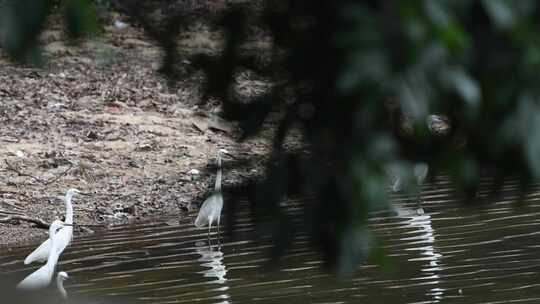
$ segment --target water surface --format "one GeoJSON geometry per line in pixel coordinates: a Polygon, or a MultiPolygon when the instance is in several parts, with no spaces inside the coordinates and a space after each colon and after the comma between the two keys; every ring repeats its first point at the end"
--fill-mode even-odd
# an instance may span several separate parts
{"type": "MultiPolygon", "coordinates": [[[[230,303],[343,303],[433,303],[458,301],[462,303],[538,303],[540,298],[540,194],[530,194],[524,207],[519,207],[513,202],[515,185],[509,182],[504,187],[501,198],[491,204],[478,207],[465,207],[454,201],[444,183],[437,186],[426,185],[424,191],[423,214],[417,210],[414,203],[401,196],[395,196],[395,211],[376,215],[371,218],[370,225],[386,253],[388,262],[385,268],[370,262],[359,265],[352,278],[340,279],[322,268],[321,256],[307,245],[307,236],[301,232],[296,235],[291,249],[281,261],[277,270],[270,272],[266,267],[270,240],[252,237],[253,224],[245,212],[239,218],[234,241],[224,239],[220,248],[208,248],[206,229],[199,230],[192,226],[193,217],[184,217],[171,225],[170,219],[132,226],[120,226],[92,235],[75,239],[73,244],[62,256],[58,269],[68,272],[72,279],[65,283],[71,298],[93,303],[230,303]]],[[[21,279],[35,268],[23,266],[22,261],[31,248],[22,246],[0,256],[0,266],[3,273],[21,279]]],[[[290,213],[300,212],[301,203],[290,203],[290,213]]]]}

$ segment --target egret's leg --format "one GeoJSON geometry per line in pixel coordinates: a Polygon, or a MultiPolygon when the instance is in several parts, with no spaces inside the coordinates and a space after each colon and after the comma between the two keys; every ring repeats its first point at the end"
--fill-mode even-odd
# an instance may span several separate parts
{"type": "Polygon", "coordinates": [[[208,242],[210,250],[211,250],[211,240],[210,236],[211,228],[212,221],[209,221],[208,236],[208,242]]]}
{"type": "Polygon", "coordinates": [[[422,195],[420,190],[417,195],[416,202],[417,213],[420,215],[424,214],[424,211],[421,204],[423,200],[422,199],[422,195]]]}
{"type": "Polygon", "coordinates": [[[220,239],[220,217],[218,214],[217,221],[217,232],[218,244],[219,248],[218,246],[219,249],[221,244],[220,239]]]}

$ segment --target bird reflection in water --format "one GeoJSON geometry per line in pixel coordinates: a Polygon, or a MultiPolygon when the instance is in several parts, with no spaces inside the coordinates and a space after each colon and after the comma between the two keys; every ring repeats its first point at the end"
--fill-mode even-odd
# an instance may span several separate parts
{"type": "Polygon", "coordinates": [[[430,285],[434,287],[427,291],[426,295],[432,297],[434,304],[443,299],[444,289],[437,287],[441,282],[439,272],[443,269],[440,265],[442,256],[436,247],[435,232],[432,226],[431,215],[425,214],[423,209],[420,205],[420,209],[394,205],[394,211],[398,217],[406,219],[404,223],[405,228],[413,228],[418,232],[410,237],[401,238],[402,241],[408,241],[413,247],[406,249],[409,250],[420,251],[420,257],[410,258],[409,261],[421,261],[425,262],[422,266],[421,272],[427,276],[425,278],[430,280],[430,285]]]}
{"type": "MultiPolygon", "coordinates": [[[[215,248],[209,247],[203,242],[198,242],[196,245],[196,251],[200,256],[198,260],[201,266],[206,269],[200,272],[205,278],[216,278],[210,283],[224,284],[229,280],[226,278],[227,270],[223,262],[223,252],[221,251],[221,247],[215,248]]],[[[214,290],[223,293],[219,295],[219,299],[224,300],[218,303],[222,304],[227,304],[231,302],[229,302],[230,296],[227,292],[229,288],[228,286],[222,286],[214,290]]]]}

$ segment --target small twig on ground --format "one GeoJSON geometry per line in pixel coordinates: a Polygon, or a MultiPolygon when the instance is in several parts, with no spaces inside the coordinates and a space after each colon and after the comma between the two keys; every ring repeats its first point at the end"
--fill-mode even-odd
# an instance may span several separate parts
{"type": "Polygon", "coordinates": [[[51,183],[56,181],[65,175],[68,171],[72,169],[73,165],[71,162],[70,165],[68,169],[67,169],[57,176],[53,178],[46,180],[44,180],[35,176],[20,171],[15,168],[5,159],[4,160],[5,162],[8,170],[16,173],[21,176],[25,176],[29,177],[42,184],[47,185],[51,183]]]}
{"type": "Polygon", "coordinates": [[[70,165],[65,171],[64,170],[61,174],[56,177],[46,181],[45,184],[46,185],[56,181],[62,177],[70,170],[73,168],[73,165],[70,161],[70,165]]]}
{"type": "MultiPolygon", "coordinates": [[[[16,220],[30,222],[36,224],[38,228],[48,229],[50,225],[44,221],[38,218],[30,217],[22,214],[9,211],[8,210],[0,209],[0,214],[5,214],[6,216],[0,219],[0,223],[4,223],[16,220]]],[[[87,233],[91,234],[96,233],[91,229],[86,227],[102,227],[102,225],[77,225],[81,230],[87,233]]]]}
{"type": "Polygon", "coordinates": [[[20,176],[26,176],[31,178],[37,181],[37,182],[44,183],[40,178],[34,176],[20,171],[13,167],[7,160],[8,159],[4,159],[5,162],[8,170],[16,173],[20,176]]]}
{"type": "Polygon", "coordinates": [[[80,228],[80,229],[89,234],[91,234],[95,233],[93,230],[83,226],[79,226],[80,228]]]}
{"type": "Polygon", "coordinates": [[[38,218],[35,218],[17,214],[16,215],[12,215],[1,218],[0,219],[0,223],[4,223],[9,222],[15,220],[24,221],[36,224],[38,228],[42,228],[47,229],[49,228],[49,224],[42,220],[38,218]]]}
{"type": "Polygon", "coordinates": [[[87,171],[87,166],[82,164],[83,163],[79,162],[79,166],[81,173],[81,175],[83,178],[91,180],[92,183],[95,183],[96,181],[94,177],[90,174],[87,171]]]}
{"type": "Polygon", "coordinates": [[[96,212],[96,208],[95,207],[93,208],[87,208],[76,206],[78,207],[74,207],[74,210],[78,211],[82,211],[90,213],[92,213],[96,212]]]}
{"type": "Polygon", "coordinates": [[[22,210],[23,208],[19,206],[16,205],[16,204],[5,201],[1,201],[1,203],[5,204],[19,210],[22,210]]]}
{"type": "Polygon", "coordinates": [[[20,213],[7,210],[3,209],[0,209],[0,214],[16,215],[20,215],[20,213]]]}
{"type": "Polygon", "coordinates": [[[4,190],[0,189],[0,193],[7,194],[19,195],[21,196],[28,197],[28,196],[25,192],[15,191],[4,190]]]}

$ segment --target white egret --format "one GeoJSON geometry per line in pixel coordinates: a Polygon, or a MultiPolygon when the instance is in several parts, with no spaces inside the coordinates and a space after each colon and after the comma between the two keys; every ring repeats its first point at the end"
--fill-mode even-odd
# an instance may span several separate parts
{"type": "Polygon", "coordinates": [[[58,272],[57,276],[56,281],[57,288],[61,296],[64,300],[67,300],[68,296],[66,291],[63,285],[63,282],[69,278],[68,274],[67,273],[62,271],[63,272],[58,272]]]}
{"type": "MultiPolygon", "coordinates": [[[[429,168],[428,164],[423,162],[419,162],[414,165],[413,170],[413,174],[416,179],[416,182],[419,188],[421,187],[428,174],[429,168]]],[[[402,190],[402,183],[401,179],[399,175],[394,175],[392,181],[392,191],[397,192],[402,190]]],[[[416,200],[417,206],[417,211],[420,215],[424,213],[422,208],[420,204],[422,200],[421,193],[421,189],[418,189],[418,192],[416,200]]]]}
{"type": "Polygon", "coordinates": [[[59,249],[58,251],[56,247],[62,244],[57,243],[57,238],[58,230],[64,227],[64,223],[56,219],[50,226],[49,231],[49,238],[52,250],[49,251],[49,255],[46,264],[28,276],[22,281],[17,285],[17,289],[22,290],[34,290],[44,288],[49,286],[55,271],[56,265],[60,255],[59,249]]]}
{"type": "MultiPolygon", "coordinates": [[[[67,225],[63,228],[57,233],[57,246],[58,254],[61,254],[70,243],[72,239],[73,235],[73,227],[71,226],[73,223],[73,210],[72,199],[75,194],[79,194],[80,192],[78,189],[72,188],[67,191],[65,197],[66,212],[65,217],[65,223],[70,225],[67,225]]],[[[29,264],[33,262],[43,262],[47,260],[51,246],[51,241],[48,239],[44,242],[24,259],[24,264],[29,264]]]]}
{"type": "MultiPolygon", "coordinates": [[[[415,176],[418,187],[419,185],[420,187],[423,183],[428,174],[429,168],[428,164],[423,162],[419,162],[414,165],[413,170],[413,175],[415,176]]],[[[394,192],[398,192],[402,190],[402,181],[399,175],[394,175],[392,179],[392,191],[394,192]]]]}
{"type": "Polygon", "coordinates": [[[223,149],[218,150],[217,158],[218,168],[217,173],[214,192],[203,203],[200,209],[197,217],[194,224],[197,228],[202,228],[208,225],[208,234],[209,246],[210,244],[210,233],[212,224],[215,220],[217,223],[218,239],[219,241],[220,223],[220,218],[223,205],[223,198],[221,189],[222,181],[221,153],[229,153],[223,149]]]}

